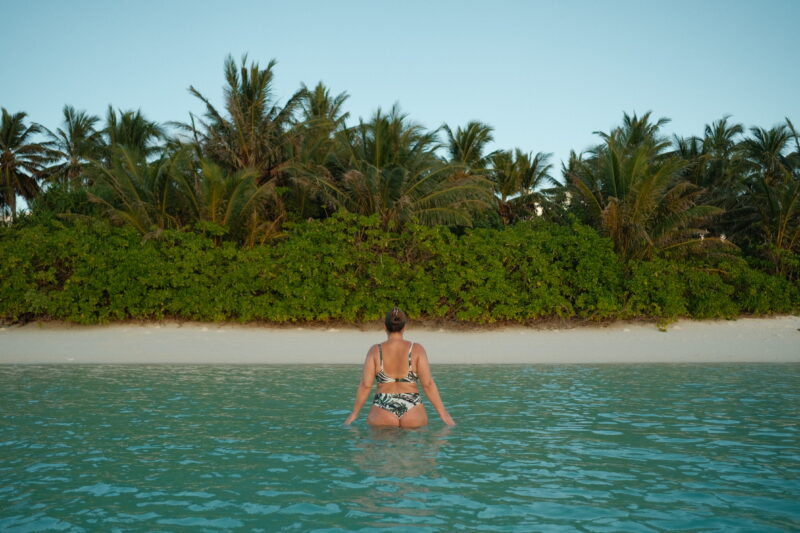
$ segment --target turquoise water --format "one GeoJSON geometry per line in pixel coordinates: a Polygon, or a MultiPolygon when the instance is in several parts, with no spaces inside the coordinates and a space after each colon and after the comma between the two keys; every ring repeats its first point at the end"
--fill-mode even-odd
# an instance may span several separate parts
{"type": "Polygon", "coordinates": [[[360,368],[352,366],[0,366],[0,531],[462,531],[792,531],[800,528],[800,365],[574,365],[570,366],[441,366],[433,369],[446,403],[459,425],[448,431],[432,412],[432,425],[419,431],[369,430],[362,418],[350,429],[340,426],[350,409],[360,368]]]}

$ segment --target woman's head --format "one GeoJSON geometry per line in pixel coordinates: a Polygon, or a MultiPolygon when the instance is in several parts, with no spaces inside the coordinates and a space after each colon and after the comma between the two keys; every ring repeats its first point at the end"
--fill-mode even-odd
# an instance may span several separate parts
{"type": "Polygon", "coordinates": [[[385,318],[385,324],[386,330],[390,333],[401,332],[404,328],[407,321],[407,315],[403,311],[396,307],[389,311],[385,318]]]}

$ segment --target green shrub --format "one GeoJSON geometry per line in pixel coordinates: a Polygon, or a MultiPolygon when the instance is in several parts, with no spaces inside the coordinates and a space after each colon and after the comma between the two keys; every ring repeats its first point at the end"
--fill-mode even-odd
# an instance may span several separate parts
{"type": "Polygon", "coordinates": [[[740,307],[734,296],[735,288],[729,281],[727,272],[715,267],[711,267],[698,264],[693,265],[689,264],[682,267],[682,274],[688,315],[694,318],[706,319],[719,318],[733,318],[740,313],[740,307]]]}
{"type": "Polygon", "coordinates": [[[753,268],[743,259],[735,259],[721,265],[727,270],[729,282],[734,288],[734,293],[740,307],[740,312],[749,314],[762,315],[774,313],[791,313],[797,311],[800,300],[800,286],[784,278],[766,273],[753,268]]]}
{"type": "Polygon", "coordinates": [[[6,320],[57,319],[86,324],[119,320],[177,318],[207,321],[267,321],[279,323],[336,320],[355,322],[377,320],[394,304],[404,308],[413,318],[440,318],[482,323],[554,318],[595,320],[640,317],[671,320],[683,316],[699,318],[733,317],[740,313],[763,314],[798,310],[798,287],[789,280],[754,269],[740,257],[716,262],[679,262],[662,258],[621,264],[609,240],[581,224],[522,223],[500,229],[476,228],[457,236],[445,227],[406,226],[402,231],[383,231],[377,218],[340,213],[327,219],[288,223],[284,236],[261,246],[246,249],[218,239],[212,228],[199,228],[195,231],[167,231],[143,240],[136,231],[90,218],[65,222],[54,218],[0,229],[0,318],[6,320]]]}
{"type": "Polygon", "coordinates": [[[635,318],[641,317],[663,319],[674,319],[688,314],[687,304],[684,293],[684,288],[680,264],[659,258],[648,261],[633,260],[628,263],[628,273],[626,281],[626,317],[635,318]]]}

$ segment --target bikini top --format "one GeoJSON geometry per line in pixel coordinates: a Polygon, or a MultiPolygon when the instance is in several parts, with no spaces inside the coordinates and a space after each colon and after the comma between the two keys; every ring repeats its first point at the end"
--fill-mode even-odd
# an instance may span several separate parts
{"type": "Polygon", "coordinates": [[[382,345],[378,344],[380,360],[380,370],[376,375],[376,381],[378,384],[387,383],[392,383],[396,382],[401,383],[412,383],[418,381],[418,376],[412,369],[412,352],[414,343],[412,343],[408,353],[408,362],[409,370],[407,376],[400,378],[393,378],[385,374],[384,369],[382,351],[382,345]]]}

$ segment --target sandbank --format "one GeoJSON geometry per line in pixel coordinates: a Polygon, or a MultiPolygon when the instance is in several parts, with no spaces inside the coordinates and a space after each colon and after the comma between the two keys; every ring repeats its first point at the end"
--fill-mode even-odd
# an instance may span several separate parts
{"type": "MultiPolygon", "coordinates": [[[[519,326],[477,330],[459,330],[410,326],[406,337],[425,346],[432,364],[526,364],[667,363],[800,362],[800,316],[784,316],[768,318],[745,318],[727,321],[677,321],[663,331],[650,323],[614,323],[609,325],[555,329],[539,329],[519,326]]],[[[368,346],[386,339],[379,327],[367,331],[354,327],[270,327],[243,325],[164,322],[139,324],[127,323],[98,326],[78,326],[60,323],[36,322],[25,325],[0,327],[0,364],[358,364],[362,363],[368,346]]]]}

